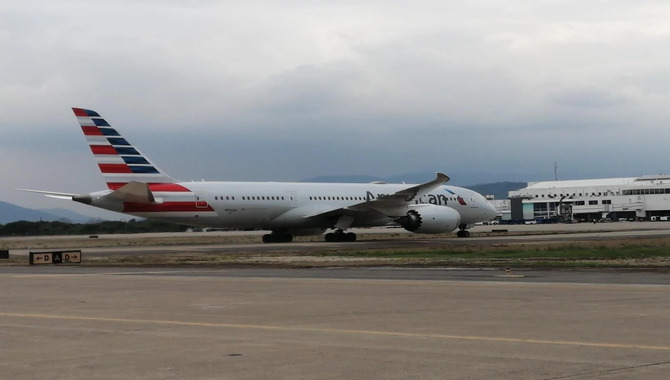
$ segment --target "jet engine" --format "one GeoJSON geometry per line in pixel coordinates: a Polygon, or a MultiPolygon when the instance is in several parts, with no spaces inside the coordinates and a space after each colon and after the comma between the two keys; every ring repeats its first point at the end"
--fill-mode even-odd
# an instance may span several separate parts
{"type": "Polygon", "coordinates": [[[408,231],[416,233],[433,234],[451,232],[458,228],[461,222],[460,214],[455,210],[449,207],[439,206],[428,204],[421,204],[419,205],[411,205],[409,210],[406,215],[396,219],[395,221],[408,231]]]}

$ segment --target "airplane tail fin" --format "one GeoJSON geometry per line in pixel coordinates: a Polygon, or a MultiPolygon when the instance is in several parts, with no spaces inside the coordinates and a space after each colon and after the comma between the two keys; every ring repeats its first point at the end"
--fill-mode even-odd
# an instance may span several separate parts
{"type": "Polygon", "coordinates": [[[149,161],[147,157],[134,147],[95,111],[79,108],[72,108],[86,138],[93,154],[97,161],[100,170],[109,189],[116,190],[131,182],[141,182],[149,184],[160,183],[172,183],[176,181],[149,161]]]}

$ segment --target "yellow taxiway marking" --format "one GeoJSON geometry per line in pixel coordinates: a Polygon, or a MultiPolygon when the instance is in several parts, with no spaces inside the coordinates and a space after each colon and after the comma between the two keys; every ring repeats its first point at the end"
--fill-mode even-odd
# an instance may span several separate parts
{"type": "Polygon", "coordinates": [[[359,335],[386,336],[416,338],[475,341],[518,343],[575,346],[605,348],[639,349],[663,351],[670,351],[670,346],[662,346],[637,344],[595,342],[569,341],[504,337],[477,336],[402,332],[386,331],[307,327],[262,325],[226,323],[193,322],[185,321],[144,319],[95,317],[22,313],[10,313],[0,312],[0,317],[10,317],[43,319],[62,320],[108,322],[165,325],[191,327],[208,327],[284,331],[350,334],[359,335]]]}

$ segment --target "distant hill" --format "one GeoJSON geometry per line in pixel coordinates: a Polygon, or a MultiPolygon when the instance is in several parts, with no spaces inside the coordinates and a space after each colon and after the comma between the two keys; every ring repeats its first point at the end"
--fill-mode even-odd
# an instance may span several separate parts
{"type": "Polygon", "coordinates": [[[79,223],[88,222],[91,218],[84,216],[68,210],[62,209],[36,210],[22,207],[5,202],[0,202],[0,225],[22,220],[27,221],[65,221],[79,223]]]}
{"type": "Polygon", "coordinates": [[[41,209],[37,211],[42,211],[57,216],[59,221],[68,221],[74,223],[88,223],[102,221],[111,219],[103,217],[94,217],[83,215],[73,211],[67,209],[59,208],[54,208],[52,209],[41,209]]]}
{"type": "Polygon", "coordinates": [[[25,208],[4,202],[0,202],[0,224],[4,224],[20,220],[33,221],[38,221],[42,220],[47,221],[52,221],[60,219],[56,216],[47,212],[25,208]]]}

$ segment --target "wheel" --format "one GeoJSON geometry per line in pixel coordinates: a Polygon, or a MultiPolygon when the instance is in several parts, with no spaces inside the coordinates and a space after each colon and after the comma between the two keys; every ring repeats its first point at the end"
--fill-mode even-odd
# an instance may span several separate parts
{"type": "Polygon", "coordinates": [[[327,233],[325,236],[325,241],[328,242],[352,242],[356,241],[356,234],[352,233],[335,232],[333,233],[327,233]]]}
{"type": "Polygon", "coordinates": [[[292,241],[293,237],[290,233],[273,233],[271,234],[267,234],[263,235],[262,240],[265,243],[288,243],[292,241]]]}
{"type": "Polygon", "coordinates": [[[470,236],[470,232],[466,230],[460,230],[457,232],[457,236],[462,238],[463,237],[468,237],[470,236]]]}

